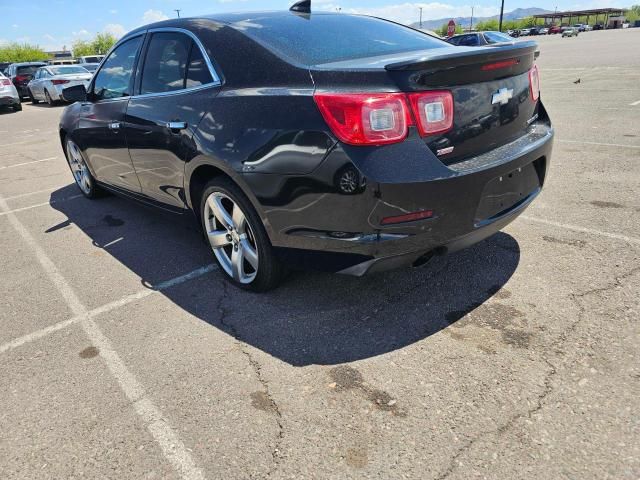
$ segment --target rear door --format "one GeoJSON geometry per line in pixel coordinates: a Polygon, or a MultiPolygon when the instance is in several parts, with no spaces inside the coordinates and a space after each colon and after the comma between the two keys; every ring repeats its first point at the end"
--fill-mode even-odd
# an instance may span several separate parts
{"type": "Polygon", "coordinates": [[[84,152],[95,177],[99,181],[134,192],[140,192],[140,185],[128,152],[124,128],[126,110],[133,88],[136,62],[143,43],[143,34],[125,41],[115,48],[95,76],[89,89],[89,101],[83,103],[79,124],[74,133],[76,142],[84,152]]]}
{"type": "Polygon", "coordinates": [[[142,193],[154,200],[170,207],[184,208],[186,202],[184,191],[184,174],[187,149],[192,140],[195,130],[212,100],[218,92],[220,83],[204,50],[195,36],[186,30],[166,29],[150,30],[136,88],[137,95],[130,99],[126,116],[126,134],[130,155],[141,183],[142,193]]]}

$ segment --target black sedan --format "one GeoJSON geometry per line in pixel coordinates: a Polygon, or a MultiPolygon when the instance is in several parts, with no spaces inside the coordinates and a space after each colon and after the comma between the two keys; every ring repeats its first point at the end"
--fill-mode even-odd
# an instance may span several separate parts
{"type": "Polygon", "coordinates": [[[525,42],[490,48],[459,48],[407,27],[372,17],[310,12],[306,1],[288,12],[225,14],[208,17],[169,20],[136,29],[119,41],[99,68],[86,91],[83,86],[71,87],[63,95],[78,102],[64,109],[58,132],[73,175],[84,196],[94,198],[107,190],[177,214],[193,214],[201,226],[223,274],[238,286],[261,292],[275,286],[288,268],[310,268],[355,275],[426,263],[431,256],[467,247],[497,232],[517,217],[541,191],[551,154],[553,130],[539,96],[538,70],[534,63],[535,43],[525,42]]]}
{"type": "Polygon", "coordinates": [[[453,45],[460,46],[483,46],[506,43],[510,43],[514,41],[513,37],[508,34],[496,31],[486,31],[482,32],[477,32],[455,35],[447,39],[447,42],[453,45]]]}

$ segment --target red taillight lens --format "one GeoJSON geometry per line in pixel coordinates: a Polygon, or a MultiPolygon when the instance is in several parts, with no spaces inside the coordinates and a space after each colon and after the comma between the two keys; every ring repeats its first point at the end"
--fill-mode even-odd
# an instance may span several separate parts
{"type": "Polygon", "coordinates": [[[440,134],[449,131],[453,126],[454,115],[453,98],[451,91],[424,91],[426,92],[412,93],[408,95],[414,113],[416,117],[419,132],[421,136],[440,134]]]}
{"type": "Polygon", "coordinates": [[[10,80],[6,78],[2,78],[1,80],[0,78],[0,85],[3,85],[8,86],[12,85],[11,81],[10,80]]]}
{"type": "Polygon", "coordinates": [[[353,145],[381,145],[399,142],[406,138],[411,120],[404,93],[345,94],[327,93],[313,95],[322,115],[332,131],[342,142],[353,145]]]}
{"type": "Polygon", "coordinates": [[[394,224],[414,221],[427,219],[433,217],[433,210],[426,210],[422,211],[414,212],[398,216],[386,217],[381,220],[381,225],[390,225],[394,224]]]}
{"type": "Polygon", "coordinates": [[[529,72],[530,88],[530,92],[531,98],[535,103],[539,99],[540,89],[540,84],[539,73],[537,65],[534,65],[529,72]]]}
{"type": "Polygon", "coordinates": [[[69,83],[69,80],[57,79],[55,79],[50,82],[55,85],[59,85],[69,83]]]}
{"type": "Polygon", "coordinates": [[[16,74],[15,81],[19,83],[24,82],[28,82],[30,77],[22,75],[17,75],[16,74]]]}

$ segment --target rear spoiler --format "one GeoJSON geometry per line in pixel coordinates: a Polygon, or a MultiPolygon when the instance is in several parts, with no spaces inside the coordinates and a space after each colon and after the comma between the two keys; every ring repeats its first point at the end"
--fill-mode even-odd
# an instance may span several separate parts
{"type": "Polygon", "coordinates": [[[490,63],[508,59],[532,56],[532,60],[539,56],[538,45],[532,41],[520,41],[488,47],[454,47],[443,49],[435,49],[424,52],[423,56],[410,58],[385,65],[386,71],[408,71],[427,70],[432,71],[447,70],[485,63],[490,63]],[[446,49],[446,53],[439,52],[446,49]]]}

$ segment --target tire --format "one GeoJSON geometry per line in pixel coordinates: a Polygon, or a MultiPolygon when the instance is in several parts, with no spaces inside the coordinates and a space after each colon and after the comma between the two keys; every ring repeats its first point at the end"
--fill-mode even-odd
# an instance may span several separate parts
{"type": "Polygon", "coordinates": [[[20,103],[13,105],[13,108],[14,112],[18,112],[22,111],[22,104],[20,103]]]}
{"type": "Polygon", "coordinates": [[[206,186],[200,200],[200,216],[206,241],[210,246],[222,273],[227,281],[240,288],[256,292],[265,292],[278,286],[284,274],[284,268],[275,256],[266,231],[260,217],[242,190],[229,179],[222,177],[212,179],[206,186]],[[228,221],[220,221],[221,217],[228,221]]]}
{"type": "Polygon", "coordinates": [[[49,106],[55,106],[56,102],[52,99],[48,91],[48,90],[45,89],[45,94],[46,102],[47,102],[49,106]]]}
{"type": "Polygon", "coordinates": [[[29,97],[31,101],[31,103],[35,105],[39,103],[40,101],[36,99],[31,91],[29,89],[29,97]]]}
{"type": "Polygon", "coordinates": [[[88,167],[81,151],[73,141],[69,137],[65,137],[64,141],[65,149],[65,155],[69,167],[74,178],[76,184],[84,196],[89,199],[94,199],[104,196],[105,191],[98,186],[88,167]]]}

